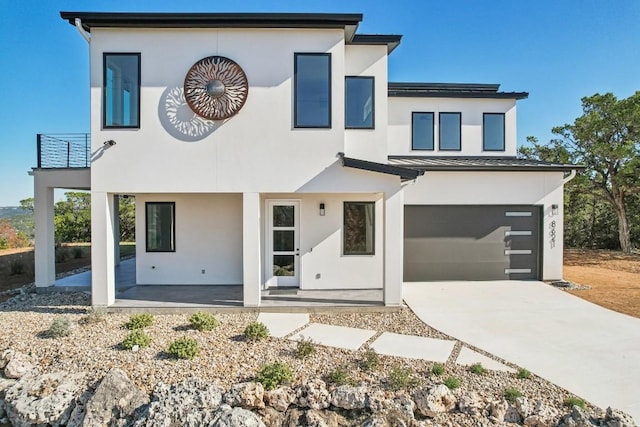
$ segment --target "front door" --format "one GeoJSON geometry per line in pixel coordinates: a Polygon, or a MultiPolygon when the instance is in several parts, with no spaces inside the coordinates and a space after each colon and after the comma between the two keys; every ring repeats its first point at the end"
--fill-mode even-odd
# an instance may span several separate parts
{"type": "Polygon", "coordinates": [[[267,200],[267,207],[266,266],[265,276],[267,287],[299,287],[300,266],[299,245],[299,201],[289,200],[267,200]]]}

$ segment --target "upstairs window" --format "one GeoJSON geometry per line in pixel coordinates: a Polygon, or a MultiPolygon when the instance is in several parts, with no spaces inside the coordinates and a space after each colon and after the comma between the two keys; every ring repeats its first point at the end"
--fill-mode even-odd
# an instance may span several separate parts
{"type": "Polygon", "coordinates": [[[374,77],[346,77],[345,82],[345,127],[348,129],[374,129],[374,77]]]}
{"type": "Polygon", "coordinates": [[[374,255],[375,215],[374,217],[375,202],[344,202],[344,227],[343,231],[344,243],[344,255],[374,255]]]}
{"type": "Polygon", "coordinates": [[[483,151],[505,151],[505,117],[504,113],[483,113],[483,151]]]}
{"type": "Polygon", "coordinates": [[[439,149],[442,151],[461,151],[461,113],[457,112],[443,112],[439,114],[439,149]]]}
{"type": "Polygon", "coordinates": [[[295,53],[294,61],[294,128],[331,128],[331,56],[327,53],[295,53]]]}
{"type": "Polygon", "coordinates": [[[146,252],[175,252],[175,202],[147,202],[145,206],[146,208],[146,252]]]}
{"type": "Polygon", "coordinates": [[[103,128],[140,128],[139,118],[140,114],[140,53],[104,53],[103,58],[103,128]]]}
{"type": "Polygon", "coordinates": [[[434,150],[434,113],[430,112],[412,112],[412,150],[434,150]]]}

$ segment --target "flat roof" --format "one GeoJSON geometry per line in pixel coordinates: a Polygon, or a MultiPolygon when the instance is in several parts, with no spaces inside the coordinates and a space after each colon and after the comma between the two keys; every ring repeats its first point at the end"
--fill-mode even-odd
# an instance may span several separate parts
{"type": "Polygon", "coordinates": [[[466,157],[422,156],[389,156],[388,159],[390,165],[424,171],[520,171],[561,171],[565,172],[573,170],[584,169],[584,166],[568,164],[546,162],[534,160],[522,159],[514,157],[466,157]]]}
{"type": "Polygon", "coordinates": [[[434,83],[412,82],[389,82],[388,87],[388,96],[393,97],[427,97],[450,98],[486,98],[509,99],[525,99],[529,96],[528,92],[499,92],[499,84],[459,83],[434,83]]]}

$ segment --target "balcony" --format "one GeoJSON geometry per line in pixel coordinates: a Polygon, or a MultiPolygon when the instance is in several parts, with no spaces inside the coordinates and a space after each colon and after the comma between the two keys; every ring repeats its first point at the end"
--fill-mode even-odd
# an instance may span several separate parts
{"type": "Polygon", "coordinates": [[[86,133],[71,133],[69,134],[37,134],[37,169],[60,169],[89,168],[91,163],[91,147],[90,134],[86,133]]]}

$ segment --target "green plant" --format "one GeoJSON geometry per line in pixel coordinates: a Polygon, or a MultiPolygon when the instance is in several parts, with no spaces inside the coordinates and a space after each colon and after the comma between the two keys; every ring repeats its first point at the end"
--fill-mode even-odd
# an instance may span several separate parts
{"type": "Polygon", "coordinates": [[[210,331],[217,327],[219,323],[217,319],[211,313],[205,312],[195,312],[189,319],[191,326],[195,329],[201,331],[210,331]]]}
{"type": "Polygon", "coordinates": [[[78,259],[82,258],[84,253],[82,247],[78,246],[74,246],[72,249],[72,255],[74,259],[78,259]]]}
{"type": "Polygon", "coordinates": [[[388,381],[389,387],[394,391],[406,389],[418,386],[420,384],[420,380],[414,376],[412,370],[408,368],[395,367],[389,372],[388,381]]]}
{"type": "Polygon", "coordinates": [[[506,400],[511,403],[515,402],[516,398],[521,397],[523,396],[521,392],[517,389],[510,387],[505,389],[503,395],[506,400]]]}
{"type": "Polygon", "coordinates": [[[12,259],[9,264],[9,274],[13,276],[14,275],[19,275],[23,274],[27,271],[27,267],[25,262],[21,259],[12,259]]]}
{"type": "Polygon", "coordinates": [[[244,333],[245,338],[251,341],[258,341],[267,337],[271,334],[270,333],[266,325],[260,322],[252,322],[245,328],[244,333]]]}
{"type": "Polygon", "coordinates": [[[472,364],[469,368],[469,371],[474,374],[481,375],[485,373],[486,373],[486,369],[483,367],[481,363],[474,363],[476,364],[472,364]]]}
{"type": "Polygon", "coordinates": [[[585,401],[577,397],[572,396],[565,399],[563,403],[565,407],[573,408],[573,406],[577,406],[584,410],[585,408],[586,410],[586,405],[585,401]]]}
{"type": "Polygon", "coordinates": [[[517,377],[520,379],[529,379],[531,375],[531,372],[524,368],[520,368],[517,373],[517,377]]]}
{"type": "Polygon", "coordinates": [[[296,350],[295,353],[298,358],[303,359],[307,357],[316,352],[315,344],[313,340],[309,338],[303,339],[297,342],[296,350]]]}
{"type": "Polygon", "coordinates": [[[451,390],[453,390],[459,388],[461,384],[460,380],[456,377],[452,376],[447,378],[446,378],[443,384],[451,390]]]}
{"type": "Polygon", "coordinates": [[[71,335],[71,324],[69,320],[65,317],[56,317],[52,322],[49,328],[44,335],[49,338],[59,338],[71,335]]]}
{"type": "Polygon", "coordinates": [[[90,309],[87,313],[87,315],[83,317],[80,321],[80,323],[85,324],[94,324],[99,323],[105,321],[105,317],[107,313],[106,309],[102,307],[95,307],[90,309]]]}
{"type": "Polygon", "coordinates": [[[151,337],[146,334],[143,329],[135,329],[126,336],[122,343],[122,347],[125,349],[130,350],[135,346],[139,346],[139,348],[143,348],[149,345],[151,341],[151,337]]]}
{"type": "Polygon", "coordinates": [[[199,347],[198,343],[195,339],[186,337],[175,340],[171,344],[166,352],[176,358],[185,359],[192,359],[199,354],[199,347]]]}
{"type": "Polygon", "coordinates": [[[125,327],[130,330],[139,329],[150,326],[153,322],[153,315],[147,313],[138,314],[132,315],[127,323],[125,323],[125,327]]]}
{"type": "Polygon", "coordinates": [[[353,383],[352,379],[347,368],[342,366],[337,368],[329,374],[329,381],[339,386],[353,383]]]}
{"type": "Polygon", "coordinates": [[[438,363],[434,363],[434,364],[431,369],[431,373],[435,375],[439,376],[444,374],[446,369],[444,365],[438,363]]]}
{"type": "Polygon", "coordinates": [[[262,384],[266,390],[271,390],[286,382],[290,382],[292,379],[292,374],[290,368],[286,364],[278,362],[274,362],[269,364],[268,364],[261,367],[256,376],[256,381],[262,384]]]}
{"type": "Polygon", "coordinates": [[[62,263],[66,261],[69,257],[69,251],[67,247],[63,246],[60,246],[55,248],[55,262],[58,263],[62,263]]]}
{"type": "Polygon", "coordinates": [[[376,369],[380,364],[380,360],[378,355],[374,349],[368,348],[363,354],[360,363],[361,368],[365,371],[371,371],[376,369]]]}

